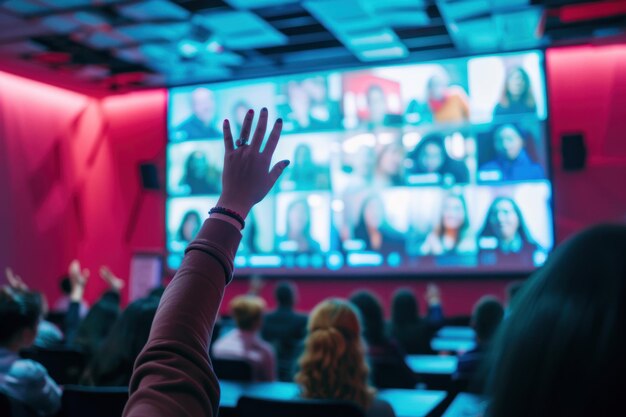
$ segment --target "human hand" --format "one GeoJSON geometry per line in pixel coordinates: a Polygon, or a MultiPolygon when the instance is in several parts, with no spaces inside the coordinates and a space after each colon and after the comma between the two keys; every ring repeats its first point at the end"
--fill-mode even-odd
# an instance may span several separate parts
{"type": "Polygon", "coordinates": [[[256,129],[250,144],[246,144],[251,131],[254,114],[253,110],[249,110],[244,119],[241,131],[241,135],[237,142],[237,148],[235,148],[229,121],[225,119],[223,124],[225,151],[224,166],[222,180],[222,193],[217,205],[234,211],[245,218],[253,206],[264,198],[271,189],[290,162],[286,160],[276,163],[270,171],[270,163],[280,137],[282,126],[282,119],[276,120],[262,153],[261,148],[267,128],[268,110],[263,108],[260,114],[256,129]]]}
{"type": "Polygon", "coordinates": [[[68,268],[68,275],[70,280],[71,286],[70,300],[73,301],[80,302],[84,295],[84,291],[91,272],[87,269],[81,269],[80,262],[75,259],[70,264],[68,268]]]}
{"type": "Polygon", "coordinates": [[[121,279],[115,276],[110,269],[106,266],[101,266],[99,272],[100,276],[109,286],[113,290],[117,292],[121,291],[125,286],[125,282],[121,279]]]}
{"type": "Polygon", "coordinates": [[[29,289],[28,287],[19,275],[14,274],[13,270],[8,266],[5,270],[5,275],[7,279],[9,285],[11,289],[18,291],[28,291],[29,289]]]}
{"type": "Polygon", "coordinates": [[[430,282],[427,286],[427,290],[425,296],[426,301],[429,305],[433,305],[440,304],[441,302],[441,295],[440,290],[438,286],[430,282]]]}

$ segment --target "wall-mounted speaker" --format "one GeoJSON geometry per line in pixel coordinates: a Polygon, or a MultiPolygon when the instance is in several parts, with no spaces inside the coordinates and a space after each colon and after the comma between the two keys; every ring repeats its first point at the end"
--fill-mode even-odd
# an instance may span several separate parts
{"type": "Polygon", "coordinates": [[[571,134],[566,134],[561,136],[561,145],[562,167],[564,171],[579,171],[584,169],[586,165],[587,155],[587,148],[585,142],[584,135],[581,133],[575,133],[571,134]]]}
{"type": "Polygon", "coordinates": [[[161,189],[159,180],[158,169],[156,165],[151,163],[144,163],[140,165],[140,171],[142,188],[145,190],[159,190],[161,189]]]}

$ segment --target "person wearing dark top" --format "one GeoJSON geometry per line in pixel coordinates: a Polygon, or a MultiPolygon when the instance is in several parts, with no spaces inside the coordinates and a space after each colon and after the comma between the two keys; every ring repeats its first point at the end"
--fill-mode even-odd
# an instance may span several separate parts
{"type": "Polygon", "coordinates": [[[530,78],[527,72],[522,67],[516,67],[509,71],[506,78],[502,95],[498,103],[494,109],[494,115],[517,115],[527,113],[536,113],[536,104],[531,86],[530,78]]]}
{"type": "Polygon", "coordinates": [[[418,377],[408,366],[405,361],[405,355],[395,342],[389,339],[386,334],[382,307],[375,295],[368,291],[362,290],[355,293],[350,297],[349,301],[356,306],[359,311],[364,329],[364,337],[367,344],[367,352],[373,371],[373,381],[375,386],[379,388],[414,388],[418,382],[418,377]]]}
{"type": "Polygon", "coordinates": [[[294,284],[287,282],[280,282],[275,289],[274,294],[277,304],[277,308],[272,312],[265,315],[261,333],[262,338],[273,345],[277,355],[278,369],[278,376],[281,381],[292,381],[295,361],[298,351],[299,346],[306,334],[307,316],[294,311],[294,307],[296,300],[296,290],[294,284]]]}
{"type": "Polygon", "coordinates": [[[175,129],[177,137],[183,140],[190,139],[207,139],[219,137],[221,133],[214,127],[216,112],[216,107],[214,95],[212,91],[205,88],[197,88],[190,95],[190,102],[192,114],[175,129]]]}
{"type": "Polygon", "coordinates": [[[181,180],[180,185],[185,187],[189,195],[195,195],[218,194],[220,190],[221,184],[219,180],[219,170],[209,164],[206,154],[200,151],[193,151],[187,158],[185,164],[184,174],[181,180]]]}
{"type": "Polygon", "coordinates": [[[471,326],[474,330],[476,334],[476,347],[466,352],[459,356],[457,368],[455,373],[452,378],[456,380],[467,381],[470,385],[467,387],[474,392],[483,392],[487,370],[481,369],[484,359],[489,352],[490,344],[504,316],[504,309],[501,303],[493,296],[483,296],[474,307],[471,319],[471,326]]]}
{"type": "Polygon", "coordinates": [[[151,326],[160,298],[154,296],[137,300],[130,304],[119,317],[100,346],[96,354],[91,360],[81,378],[81,384],[99,386],[125,386],[129,384],[132,373],[133,365],[139,353],[148,339],[151,326]]]}
{"type": "Polygon", "coordinates": [[[377,251],[385,253],[396,252],[402,252],[405,248],[405,238],[403,234],[394,228],[387,222],[386,217],[384,204],[380,196],[376,194],[371,194],[363,200],[362,205],[358,219],[353,231],[353,238],[364,242],[366,250],[377,251]]]}
{"type": "Polygon", "coordinates": [[[312,237],[312,221],[311,208],[305,198],[292,201],[288,206],[286,212],[286,230],[285,235],[279,238],[278,247],[281,252],[315,253],[321,251],[320,243],[312,237]]]}
{"type": "Polygon", "coordinates": [[[390,335],[392,339],[396,340],[405,353],[410,354],[434,354],[429,343],[435,331],[439,316],[440,304],[438,301],[432,305],[429,301],[429,308],[428,316],[424,318],[420,317],[419,310],[419,304],[413,292],[409,289],[404,288],[397,291],[393,295],[390,327],[390,335]]]}
{"type": "Polygon", "coordinates": [[[434,182],[447,185],[460,184],[464,184],[469,182],[469,172],[467,166],[462,162],[451,158],[447,152],[444,145],[445,139],[440,133],[430,133],[424,137],[412,151],[408,155],[408,160],[410,164],[408,171],[408,175],[423,175],[432,174],[434,182]]]}
{"type": "MultiPolygon", "coordinates": [[[[225,287],[233,278],[233,260],[241,239],[242,225],[235,219],[227,215],[214,213],[204,224],[195,240],[187,249],[181,266],[165,292],[155,318],[148,342],[137,359],[130,385],[130,397],[123,414],[126,417],[204,416],[209,417],[217,415],[220,398],[219,384],[208,356],[208,347],[225,287]]],[[[267,124],[267,109],[262,109],[252,143],[247,143],[250,134],[253,112],[249,111],[243,124],[241,140],[236,150],[228,121],[224,122],[225,163],[222,194],[217,205],[236,212],[245,219],[253,206],[265,197],[288,165],[290,161],[280,161],[270,169],[271,160],[277,145],[282,125],[280,120],[276,122],[262,153],[260,151],[267,124]]]]}
{"type": "Polygon", "coordinates": [[[485,264],[506,263],[533,265],[533,255],[540,248],[532,239],[528,231],[521,211],[513,199],[506,197],[498,197],[492,203],[487,213],[485,223],[479,235],[480,261],[485,264]]]}
{"type": "Polygon", "coordinates": [[[494,145],[497,156],[494,160],[487,162],[480,167],[480,171],[498,171],[500,181],[521,181],[545,179],[545,174],[543,169],[540,164],[532,160],[525,148],[526,142],[518,128],[511,124],[505,124],[496,129],[494,133],[494,145]]]}
{"type": "Polygon", "coordinates": [[[537,270],[524,284],[512,311],[493,341],[490,367],[492,371],[486,393],[491,400],[485,415],[496,417],[553,417],[557,416],[578,417],[623,415],[624,406],[624,377],[626,373],[626,249],[626,226],[616,224],[595,226],[579,233],[558,246],[541,269],[537,270]]]}

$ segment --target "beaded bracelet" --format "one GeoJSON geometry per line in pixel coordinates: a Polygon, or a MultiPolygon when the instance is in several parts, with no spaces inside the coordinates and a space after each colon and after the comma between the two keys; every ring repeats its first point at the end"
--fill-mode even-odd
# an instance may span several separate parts
{"type": "Polygon", "coordinates": [[[238,213],[234,211],[227,208],[216,206],[209,211],[209,215],[214,214],[221,214],[232,218],[238,222],[241,226],[242,231],[243,230],[245,226],[245,222],[242,216],[238,213]]]}

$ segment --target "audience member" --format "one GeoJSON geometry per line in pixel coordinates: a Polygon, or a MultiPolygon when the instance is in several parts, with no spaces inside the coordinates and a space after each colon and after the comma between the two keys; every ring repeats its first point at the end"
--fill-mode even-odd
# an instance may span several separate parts
{"type": "Polygon", "coordinates": [[[95,355],[91,360],[81,379],[81,383],[88,385],[105,386],[127,386],[130,381],[134,362],[147,341],[151,327],[159,302],[160,298],[156,296],[149,296],[133,302],[127,307],[114,324],[95,355]]]}
{"type": "Polygon", "coordinates": [[[488,414],[494,417],[515,417],[528,416],[545,417],[564,416],[573,417],[614,415],[623,409],[624,376],[626,372],[626,302],[626,227],[605,225],[586,230],[563,244],[554,252],[545,265],[527,280],[511,314],[494,340],[489,391],[492,400],[488,414]]]}
{"type": "MultiPolygon", "coordinates": [[[[71,301],[70,294],[71,296],[72,287],[69,275],[64,275],[59,282],[59,287],[63,295],[55,302],[53,311],[65,313],[69,310],[69,306],[71,301]]],[[[89,309],[89,305],[86,300],[82,300],[80,304],[80,318],[83,319],[87,314],[89,309]]]]}
{"type": "Polygon", "coordinates": [[[301,390],[301,396],[305,398],[345,400],[354,402],[366,410],[366,417],[394,417],[395,413],[389,404],[375,397],[376,391],[368,385],[368,375],[369,371],[365,358],[365,348],[361,336],[361,328],[356,310],[350,303],[339,299],[329,299],[317,305],[311,313],[308,325],[308,334],[305,344],[305,350],[299,361],[300,369],[295,379],[301,390]]]}
{"type": "Polygon", "coordinates": [[[360,313],[364,329],[364,337],[367,344],[367,353],[373,368],[373,380],[375,385],[380,388],[414,388],[418,381],[417,375],[409,368],[405,361],[404,354],[399,348],[396,343],[389,339],[386,334],[383,312],[380,302],[372,292],[362,290],[355,293],[350,297],[350,301],[354,304],[360,313]]]}
{"type": "Polygon", "coordinates": [[[481,392],[485,381],[481,367],[486,356],[488,354],[491,342],[504,316],[504,310],[502,305],[494,296],[483,296],[477,303],[474,308],[471,319],[471,326],[474,330],[476,334],[476,348],[464,353],[459,357],[457,369],[454,378],[458,380],[468,381],[472,385],[471,390],[481,392]]]}
{"type": "MultiPolygon", "coordinates": [[[[434,333],[434,326],[430,325],[429,318],[421,319],[419,312],[419,304],[413,292],[408,289],[400,289],[394,293],[392,304],[392,312],[390,326],[390,335],[392,339],[396,340],[402,349],[408,354],[433,354],[432,350],[430,346],[430,340],[434,333]]],[[[432,311],[429,305],[429,313],[432,311]]]]}
{"type": "Polygon", "coordinates": [[[291,381],[293,377],[294,364],[297,350],[306,333],[307,316],[294,311],[297,296],[295,287],[292,283],[286,282],[281,282],[276,286],[274,294],[276,300],[277,306],[276,310],[268,314],[264,317],[261,336],[273,346],[277,354],[278,370],[279,379],[285,381],[291,381]]]}
{"type": "Polygon", "coordinates": [[[20,350],[30,347],[36,338],[38,324],[42,317],[41,304],[40,298],[35,294],[26,290],[18,290],[8,287],[0,289],[0,390],[16,402],[26,413],[30,412],[40,416],[54,416],[61,406],[61,390],[49,376],[45,368],[40,364],[34,361],[21,359],[18,354],[20,350]]]}
{"type": "Polygon", "coordinates": [[[214,343],[212,353],[215,358],[232,359],[241,359],[251,363],[253,370],[253,379],[257,381],[272,381],[276,379],[276,357],[272,346],[262,340],[259,335],[263,319],[263,312],[266,306],[263,299],[252,295],[242,295],[234,298],[229,305],[230,312],[235,321],[237,328],[227,333],[214,343]]]}

